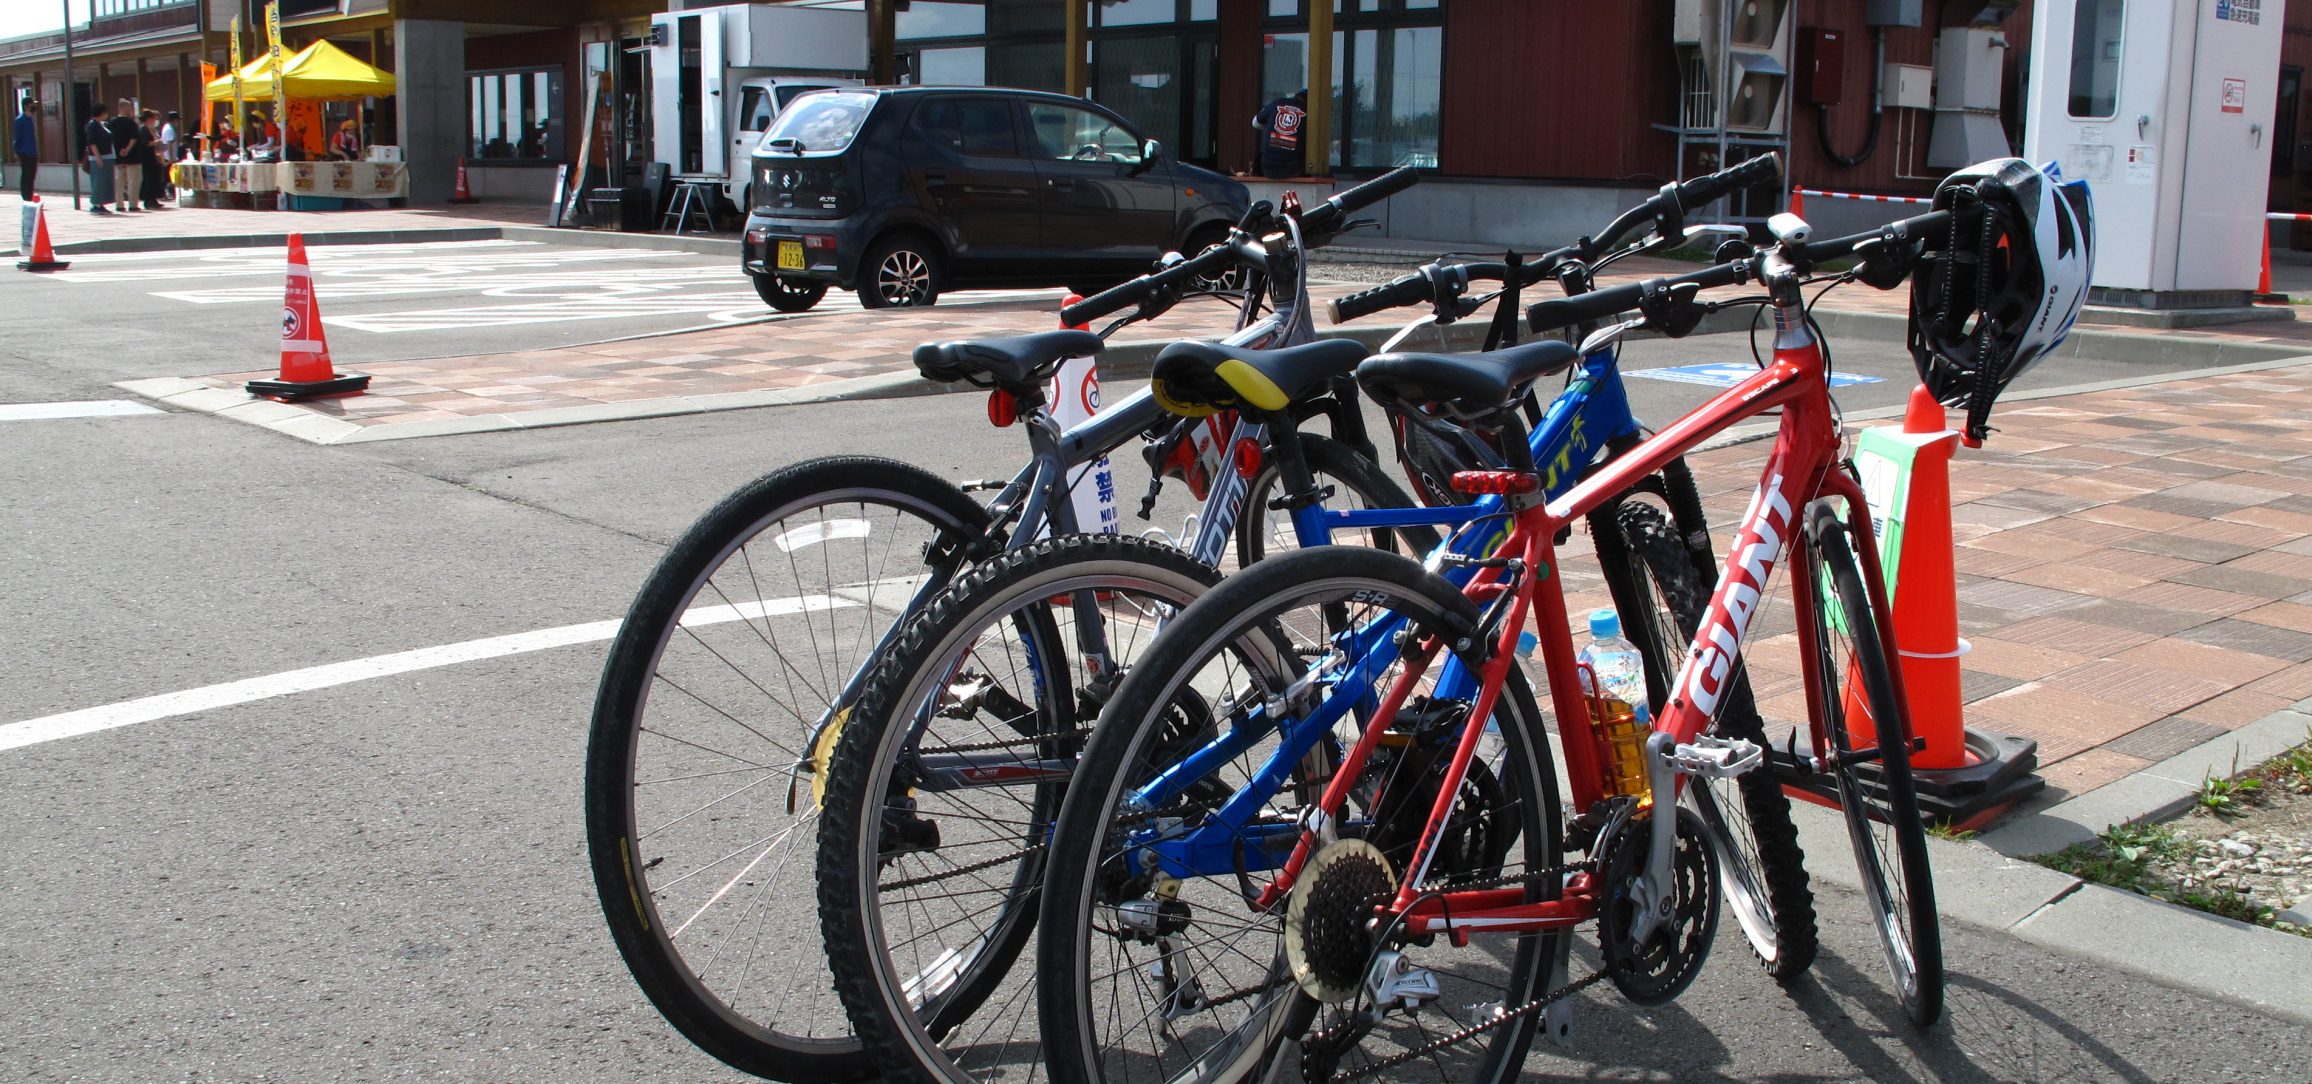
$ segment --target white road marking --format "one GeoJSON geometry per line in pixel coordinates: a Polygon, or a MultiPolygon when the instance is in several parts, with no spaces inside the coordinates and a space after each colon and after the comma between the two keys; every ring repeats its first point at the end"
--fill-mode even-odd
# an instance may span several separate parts
{"type": "Polygon", "coordinates": [[[97,400],[41,403],[0,404],[0,421],[12,421],[155,414],[165,413],[146,404],[125,400],[97,400]]]}
{"type": "MultiPolygon", "coordinates": [[[[463,663],[610,639],[622,623],[614,619],[441,645],[308,668],[73,711],[0,726],[0,751],[116,728],[356,682],[463,663]]],[[[812,595],[742,604],[694,608],[685,613],[682,624],[689,627],[858,606],[857,602],[824,595],[812,595]]]]}

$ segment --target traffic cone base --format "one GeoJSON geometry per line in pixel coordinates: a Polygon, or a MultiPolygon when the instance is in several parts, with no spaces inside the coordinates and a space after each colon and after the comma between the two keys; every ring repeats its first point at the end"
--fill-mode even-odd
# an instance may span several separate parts
{"type": "Polygon", "coordinates": [[[367,389],[371,377],[360,374],[339,374],[333,370],[313,288],[312,278],[301,234],[293,233],[288,237],[287,270],[279,378],[246,382],[244,388],[249,394],[285,402],[360,394],[367,389]]]}
{"type": "Polygon", "coordinates": [[[45,204],[36,196],[25,205],[25,213],[31,215],[34,221],[31,233],[33,240],[26,259],[18,261],[16,265],[19,270],[35,272],[50,272],[64,270],[70,266],[69,262],[56,259],[50,240],[45,219],[45,204]]]}

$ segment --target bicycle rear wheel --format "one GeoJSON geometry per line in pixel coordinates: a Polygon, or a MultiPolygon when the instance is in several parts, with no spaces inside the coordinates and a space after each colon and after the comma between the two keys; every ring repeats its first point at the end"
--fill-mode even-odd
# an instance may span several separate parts
{"type": "MultiPolygon", "coordinates": [[[[1401,618],[1452,643],[1472,636],[1477,611],[1457,590],[1405,558],[1356,546],[1282,553],[1230,578],[1181,614],[1119,688],[1079,761],[1054,839],[1037,956],[1047,1067],[1061,1084],[1362,1078],[1500,1082],[1515,1079],[1542,1017],[1534,1004],[1564,965],[1568,936],[1560,932],[1407,939],[1398,925],[1368,926],[1371,898],[1404,877],[1457,739],[1473,721],[1464,702],[1410,700],[1370,759],[1335,822],[1340,837],[1307,866],[1290,902],[1264,911],[1245,896],[1270,880],[1367,716],[1356,709],[1279,773],[1279,732],[1253,715],[1298,700],[1285,694],[1314,667],[1326,667],[1333,696],[1379,697],[1402,670],[1395,664],[1352,680],[1326,630],[1360,628],[1376,639],[1401,618]],[[1151,804],[1134,792],[1187,759],[1159,737],[1190,706],[1203,704],[1230,741],[1201,755],[1212,764],[1195,778],[1173,778],[1169,797],[1151,804]],[[1175,880],[1152,849],[1220,817],[1243,819],[1195,875],[1175,880]],[[1435,982],[1414,1012],[1371,996],[1375,973],[1435,982]]],[[[1537,706],[1513,667],[1423,878],[1428,887],[1507,877],[1537,903],[1562,890],[1558,796],[1537,706]]],[[[1423,676],[1420,692],[1432,692],[1442,657],[1423,676]]]]}
{"type": "MultiPolygon", "coordinates": [[[[1169,546],[1132,537],[1068,534],[974,568],[919,613],[871,677],[830,764],[817,869],[823,934],[838,988],[860,1036],[890,1082],[957,1082],[1034,1079],[1041,1057],[1033,1010],[1033,971],[1012,966],[1034,926],[1050,828],[1077,750],[1107,689],[1081,687],[1078,592],[1094,594],[1110,660],[1126,667],[1141,654],[1159,624],[1218,582],[1218,572],[1169,546]]],[[[1199,718],[1174,738],[1200,745],[1210,734],[1209,720],[1199,718]]]]}
{"type": "Polygon", "coordinates": [[[950,575],[941,542],[978,537],[987,513],[953,485],[919,469],[889,460],[849,456],[814,460],[765,475],[722,500],[671,548],[638,595],[610,649],[596,703],[586,763],[586,827],[597,893],[615,942],[636,982],[671,1024],[708,1053],[744,1072],[799,1084],[824,1084],[864,1077],[873,1066],[848,1026],[816,938],[809,878],[820,822],[810,797],[820,720],[846,710],[842,693],[927,582],[950,575]]]}
{"type": "Polygon", "coordinates": [[[1818,709],[1835,762],[1830,771],[1858,865],[1865,899],[1899,999],[1914,1025],[1927,1027],[1940,1016],[1944,990],[1940,935],[1924,829],[1909,764],[1907,711],[1892,681],[1878,607],[1861,570],[1850,526],[1830,501],[1818,501],[1808,509],[1804,568],[1817,600],[1811,620],[1816,654],[1818,709]]]}

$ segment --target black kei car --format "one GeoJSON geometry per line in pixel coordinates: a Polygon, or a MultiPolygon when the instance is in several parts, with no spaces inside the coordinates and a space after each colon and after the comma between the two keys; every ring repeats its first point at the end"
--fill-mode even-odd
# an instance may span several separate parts
{"type": "Polygon", "coordinates": [[[831,285],[856,290],[865,307],[928,306],[950,288],[1063,286],[1087,293],[1139,274],[1167,250],[1193,253],[1221,240],[1249,205],[1247,187],[1225,176],[1178,161],[1111,112],[1092,102],[1053,93],[978,87],[837,88],[801,96],[782,111],[754,153],[742,261],[763,299],[776,310],[797,313],[817,304],[831,285]]]}

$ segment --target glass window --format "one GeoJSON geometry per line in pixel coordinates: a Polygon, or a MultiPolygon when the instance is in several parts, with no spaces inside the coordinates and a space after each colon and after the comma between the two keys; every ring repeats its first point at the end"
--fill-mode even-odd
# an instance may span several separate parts
{"type": "Polygon", "coordinates": [[[765,87],[745,86],[741,90],[742,96],[739,113],[741,131],[760,132],[767,129],[775,111],[774,100],[765,87]]]}
{"type": "Polygon", "coordinates": [[[985,157],[1016,157],[1015,133],[1011,108],[1008,102],[997,100],[942,99],[925,104],[915,119],[915,126],[926,139],[956,154],[985,157]]]}
{"type": "Polygon", "coordinates": [[[927,48],[920,52],[917,64],[917,84],[933,86],[939,85],[977,86],[986,84],[986,49],[979,46],[927,48]]]}
{"type": "Polygon", "coordinates": [[[1101,26],[1144,25],[1175,22],[1177,16],[1177,0],[1103,0],[1093,6],[1101,26]]]}
{"type": "Polygon", "coordinates": [[[986,32],[986,8],[978,4],[918,1],[901,7],[895,18],[896,38],[903,40],[981,35],[986,32]]]}
{"type": "Polygon", "coordinates": [[[2125,0],[2076,0],[2069,87],[2069,115],[2082,118],[2110,118],[2116,113],[2116,93],[2121,55],[2125,0]]]}
{"type": "Polygon", "coordinates": [[[1008,45],[997,48],[987,62],[987,81],[989,85],[1058,92],[1065,89],[1064,48],[1061,42],[1036,44],[1008,45]]]}
{"type": "Polygon", "coordinates": [[[819,85],[792,84],[775,87],[777,110],[784,110],[797,96],[819,90],[832,89],[832,87],[819,85]]]}
{"type": "Polygon", "coordinates": [[[1218,0],[1190,0],[1190,9],[1189,20],[1194,21],[1213,21],[1217,19],[1218,0]]]}
{"type": "Polygon", "coordinates": [[[1436,167],[1441,79],[1442,27],[1407,27],[1355,31],[1348,60],[1353,76],[1341,103],[1349,139],[1342,164],[1355,167],[1436,167]]]}
{"type": "Polygon", "coordinates": [[[1268,0],[1267,8],[1269,17],[1291,17],[1300,15],[1300,0],[1268,0]]]}
{"type": "Polygon", "coordinates": [[[561,67],[503,72],[469,73],[469,153],[474,158],[524,160],[558,160],[562,158],[561,67]]]}
{"type": "Polygon", "coordinates": [[[1178,146],[1182,88],[1178,75],[1181,53],[1179,38],[1168,34],[1154,37],[1141,36],[1094,41],[1094,100],[1120,114],[1142,131],[1170,146],[1178,146]]]}
{"type": "Polygon", "coordinates": [[[795,140],[792,152],[830,155],[846,149],[858,133],[878,96],[870,93],[830,91],[797,98],[792,107],[780,114],[764,138],[763,148],[768,149],[773,141],[795,140]]]}
{"type": "Polygon", "coordinates": [[[988,0],[986,4],[990,33],[1006,33],[1064,29],[1065,3],[1052,0],[988,0]]]}
{"type": "Polygon", "coordinates": [[[1135,163],[1142,161],[1141,142],[1138,137],[1105,117],[1083,109],[1047,103],[1034,103],[1027,108],[1038,154],[1049,159],[1135,163]]]}

